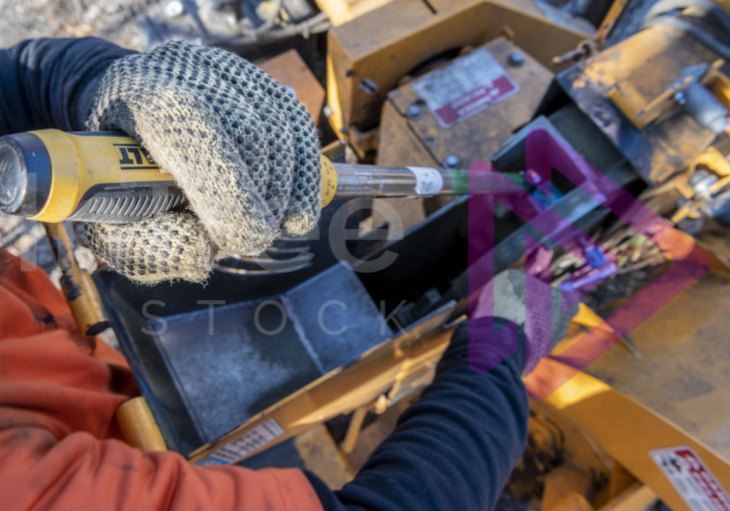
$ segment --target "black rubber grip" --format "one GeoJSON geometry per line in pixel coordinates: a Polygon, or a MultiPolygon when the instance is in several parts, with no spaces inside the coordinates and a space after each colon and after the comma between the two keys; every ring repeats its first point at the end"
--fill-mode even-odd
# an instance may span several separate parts
{"type": "Polygon", "coordinates": [[[140,183],[108,184],[98,185],[90,188],[80,201],[76,209],[67,219],[76,221],[114,223],[127,223],[151,216],[157,213],[179,209],[186,205],[186,199],[181,189],[168,182],[142,182],[140,183]]]}

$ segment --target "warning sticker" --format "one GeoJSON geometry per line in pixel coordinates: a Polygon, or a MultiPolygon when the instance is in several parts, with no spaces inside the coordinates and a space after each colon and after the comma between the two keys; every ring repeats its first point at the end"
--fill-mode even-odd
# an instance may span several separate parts
{"type": "Polygon", "coordinates": [[[274,419],[270,419],[255,427],[249,431],[229,442],[206,457],[196,462],[195,465],[201,466],[227,464],[231,464],[235,462],[261,447],[271,442],[283,434],[283,430],[274,419]]]}
{"type": "Polygon", "coordinates": [[[693,511],[730,511],[730,497],[712,473],[693,449],[685,446],[650,451],[650,455],[686,502],[693,511]]]}
{"type": "Polygon", "coordinates": [[[488,50],[480,48],[456,60],[452,63],[414,82],[412,86],[417,95],[424,101],[443,127],[448,128],[472,116],[518,92],[519,86],[488,50]]]}

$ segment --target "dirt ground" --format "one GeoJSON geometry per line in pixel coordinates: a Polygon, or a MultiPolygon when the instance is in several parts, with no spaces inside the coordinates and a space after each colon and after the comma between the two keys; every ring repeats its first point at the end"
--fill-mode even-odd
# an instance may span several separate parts
{"type": "Polygon", "coordinates": [[[0,47],[9,47],[27,38],[48,37],[67,37],[100,36],[125,47],[141,50],[141,44],[134,21],[139,14],[147,12],[159,3],[159,0],[0,0],[0,47]]]}

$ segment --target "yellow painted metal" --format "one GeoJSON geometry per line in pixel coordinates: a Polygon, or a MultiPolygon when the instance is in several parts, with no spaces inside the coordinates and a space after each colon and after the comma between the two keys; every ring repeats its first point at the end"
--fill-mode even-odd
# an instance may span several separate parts
{"type": "Polygon", "coordinates": [[[656,24],[629,37],[590,58],[565,79],[571,81],[569,93],[586,113],[598,120],[605,111],[604,98],[611,98],[629,120],[638,126],[644,125],[636,119],[646,116],[656,119],[651,130],[643,129],[641,135],[644,139],[641,146],[646,152],[639,157],[637,148],[617,135],[606,132],[637,167],[644,180],[652,184],[663,183],[674,174],[683,170],[712,143],[714,136],[707,130],[698,129],[696,123],[686,115],[677,115],[682,109],[671,100],[669,89],[674,80],[679,80],[685,67],[708,63],[714,69],[720,56],[689,34],[677,28],[663,24],[656,24]],[[652,109],[649,114],[638,115],[642,109],[652,109]]]}
{"type": "Polygon", "coordinates": [[[116,419],[126,443],[143,451],[166,451],[166,445],[158,426],[144,397],[140,396],[131,399],[118,407],[116,411],[116,419]]]}
{"type": "Polygon", "coordinates": [[[439,163],[423,144],[422,138],[409,128],[408,119],[400,112],[396,108],[392,102],[386,101],[383,108],[380,130],[380,142],[376,161],[380,165],[392,165],[397,166],[405,164],[416,166],[429,167],[439,166],[439,163]]]}
{"type": "Polygon", "coordinates": [[[108,325],[97,289],[89,273],[79,267],[75,260],[73,244],[66,228],[66,224],[55,224],[45,223],[45,228],[52,245],[62,276],[60,284],[73,315],[78,328],[82,335],[93,336],[106,329],[108,325]]]}
{"type": "Polygon", "coordinates": [[[672,104],[674,95],[679,92],[683,91],[692,81],[693,77],[687,77],[676,83],[674,83],[665,89],[656,97],[647,102],[647,101],[630,81],[617,83],[609,92],[608,96],[619,109],[638,129],[642,129],[647,125],[656,120],[668,106],[672,104]]]}
{"type": "Polygon", "coordinates": [[[685,446],[693,448],[725,488],[730,488],[730,468],[727,461],[677,426],[636,401],[585,373],[581,373],[537,406],[544,413],[550,414],[549,408],[572,421],[581,429],[589,434],[614,458],[654,491],[671,509],[692,511],[650,456],[649,450],[685,446]]]}
{"type": "Polygon", "coordinates": [[[339,116],[334,115],[329,119],[336,132],[343,128],[349,141],[349,131],[353,126],[363,134],[378,125],[382,105],[387,95],[405,75],[424,62],[448,50],[479,46],[505,33],[514,34],[513,42],[544,65],[549,65],[553,56],[573,48],[590,34],[574,29],[552,24],[530,0],[497,1],[477,0],[431,0],[428,4],[411,0],[394,0],[330,31],[328,41],[329,66],[328,91],[330,105],[339,116]],[[339,98],[339,107],[335,108],[333,97],[339,98]]]}
{"type": "MultiPolygon", "coordinates": [[[[94,336],[106,330],[108,323],[105,317],[102,304],[96,286],[88,272],[79,268],[74,255],[73,244],[64,223],[46,223],[44,225],[62,273],[60,284],[80,333],[86,336],[94,336]]],[[[143,450],[166,450],[165,442],[144,398],[140,396],[123,403],[115,412],[123,437],[128,444],[143,450]]]]}
{"type": "Polygon", "coordinates": [[[700,166],[707,168],[711,170],[721,177],[730,175],[730,164],[720,151],[718,151],[715,147],[711,146],[697,158],[691,167],[691,171],[695,171],[700,166]]]}
{"type": "Polygon", "coordinates": [[[353,479],[355,474],[346,457],[338,447],[325,425],[319,425],[306,432],[299,435],[294,439],[294,444],[306,469],[316,474],[331,490],[337,490],[353,479]]]}
{"type": "Polygon", "coordinates": [[[710,85],[711,90],[714,95],[718,98],[725,108],[730,108],[730,79],[725,75],[721,73],[718,76],[716,81],[710,85]]]}
{"type": "Polygon", "coordinates": [[[585,467],[578,466],[568,461],[544,475],[544,487],[540,507],[540,511],[592,511],[593,509],[589,501],[592,497],[594,492],[594,481],[595,475],[585,467]]]}
{"type": "Polygon", "coordinates": [[[347,459],[337,445],[324,424],[321,424],[294,438],[294,444],[305,468],[314,473],[325,483],[330,490],[338,490],[354,478],[355,474],[347,459]]]}
{"type": "Polygon", "coordinates": [[[656,508],[658,497],[654,491],[646,485],[636,484],[621,494],[617,496],[605,505],[600,508],[599,511],[649,511],[656,508]]]}
{"type": "Polygon", "coordinates": [[[338,26],[379,7],[393,0],[316,0],[318,5],[322,11],[326,12],[328,17],[334,26],[338,26]]]}
{"type": "MultiPolygon", "coordinates": [[[[640,130],[660,117],[662,113],[673,105],[675,95],[687,88],[693,80],[692,76],[685,77],[678,81],[674,80],[672,76],[666,76],[665,80],[671,83],[653,99],[647,100],[630,81],[619,81],[608,91],[608,96],[624,115],[640,130]]],[[[730,80],[719,70],[724,63],[724,59],[716,59],[700,81],[717,95],[718,99],[726,105],[730,104],[730,80]]]]}
{"type": "MultiPolygon", "coordinates": [[[[644,357],[638,358],[615,346],[543,401],[532,401],[531,408],[559,421],[564,429],[567,421],[590,436],[607,453],[655,492],[673,511],[690,509],[648,453],[653,449],[687,446],[695,450],[726,490],[730,490],[730,442],[727,435],[727,425],[730,418],[730,360],[723,355],[727,350],[727,333],[730,329],[730,265],[701,244],[711,255],[711,270],[631,333],[631,338],[644,357]]],[[[582,332],[575,331],[562,342],[569,345],[581,336],[582,332]]]]}
{"type": "Polygon", "coordinates": [[[331,56],[327,54],[326,61],[326,69],[327,75],[326,79],[327,89],[327,106],[329,107],[328,120],[334,132],[339,139],[344,140],[344,133],[343,116],[339,96],[339,92],[335,75],[331,56]]]}
{"type": "MultiPolygon", "coordinates": [[[[431,367],[438,361],[449,342],[453,329],[422,337],[411,332],[396,340],[386,341],[363,354],[357,362],[345,368],[339,368],[311,383],[268,409],[253,417],[230,433],[215,442],[204,446],[192,453],[189,457],[192,462],[200,460],[220,447],[237,438],[269,419],[274,419],[285,432],[274,441],[266,445],[265,449],[310,429],[315,426],[340,414],[347,414],[365,405],[377,402],[379,397],[396,384],[404,366],[408,364],[412,370],[418,366],[431,367]]],[[[260,448],[245,455],[249,457],[263,450],[260,448]]]]}
{"type": "Polygon", "coordinates": [[[363,423],[368,411],[372,408],[372,404],[368,405],[363,405],[356,409],[351,418],[346,435],[340,446],[341,450],[345,453],[352,453],[363,423]]]}
{"type": "Polygon", "coordinates": [[[606,39],[615,25],[616,21],[630,0],[614,0],[610,8],[599,27],[594,39],[598,45],[599,49],[602,49],[606,39]]]}
{"type": "Polygon", "coordinates": [[[580,77],[575,85],[580,86],[587,79],[602,88],[609,89],[618,83],[631,82],[644,98],[656,98],[676,78],[680,78],[682,67],[676,70],[677,66],[686,66],[701,63],[714,63],[719,56],[682,31],[673,27],[658,24],[636,34],[607,49],[585,66],[583,82],[580,77]],[[651,61],[651,66],[646,65],[651,61]]]}

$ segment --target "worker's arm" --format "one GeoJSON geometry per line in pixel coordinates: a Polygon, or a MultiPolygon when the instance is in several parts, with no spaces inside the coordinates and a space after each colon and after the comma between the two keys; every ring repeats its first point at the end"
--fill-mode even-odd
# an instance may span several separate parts
{"type": "MultiPolygon", "coordinates": [[[[4,306],[0,313],[0,492],[5,510],[47,509],[184,510],[297,510],[306,511],[343,509],[464,511],[488,509],[495,501],[524,445],[527,414],[526,394],[520,380],[522,349],[488,373],[477,374],[469,367],[466,324],[459,329],[438,366],[437,375],[419,403],[406,410],[397,429],[373,455],[356,479],[339,492],[332,493],[315,477],[294,469],[253,471],[234,466],[200,468],[190,465],[177,453],[143,453],[115,439],[114,409],[124,400],[115,366],[92,355],[88,343],[63,327],[71,316],[60,294],[41,271],[20,272],[18,258],[4,257],[4,271],[0,281],[0,298],[4,306]]],[[[471,322],[472,334],[490,340],[488,319],[471,322]]]]}
{"type": "Polygon", "coordinates": [[[295,469],[254,471],[234,466],[204,468],[192,466],[179,454],[172,452],[143,453],[119,441],[114,415],[116,408],[127,399],[124,394],[129,374],[122,356],[101,342],[78,336],[68,305],[43,271],[30,265],[21,272],[19,259],[0,249],[0,408],[0,508],[4,511],[46,510],[187,511],[321,511],[321,504],[303,472],[295,469]]]}
{"type": "MultiPolygon", "coordinates": [[[[318,150],[314,124],[297,113],[304,110],[257,69],[219,50],[172,43],[151,53],[116,61],[98,89],[91,119],[98,129],[121,129],[146,141],[153,156],[166,168],[182,172],[181,179],[201,175],[220,186],[207,189],[203,182],[187,187],[201,194],[198,214],[205,226],[183,231],[187,217],[170,217],[142,226],[106,227],[95,231],[99,248],[107,237],[133,238],[137,232],[160,231],[149,243],[181,241],[181,254],[200,254],[189,247],[192,232],[215,234],[219,249],[243,252],[256,234],[261,235],[252,251],[272,237],[280,225],[306,233],[318,220],[318,150]],[[235,214],[235,222],[217,209],[235,214]]],[[[116,509],[322,509],[311,485],[300,471],[250,471],[237,467],[194,468],[176,453],[142,453],[113,439],[113,410],[123,399],[115,389],[112,367],[95,359],[57,324],[36,336],[0,335],[0,495],[12,495],[11,510],[38,507],[65,509],[112,506],[116,509]]],[[[358,477],[342,491],[332,495],[313,477],[325,507],[358,506],[365,509],[480,509],[493,503],[524,443],[527,413],[525,392],[520,381],[522,351],[485,374],[474,373],[468,365],[466,334],[461,330],[439,366],[438,375],[419,403],[406,412],[395,434],[380,447],[358,477]]],[[[67,63],[57,69],[52,57],[16,68],[1,102],[7,131],[46,127],[80,129],[73,124],[83,117],[85,92],[94,86],[95,68],[66,74],[66,67],[86,65],[65,52],[55,57],[67,63]],[[60,73],[76,83],[65,98],[58,90],[62,82],[38,77],[30,91],[23,91],[34,69],[60,73]],[[60,107],[51,99],[55,93],[72,106],[60,107]],[[31,122],[23,124],[22,116],[31,115],[31,122]],[[8,105],[20,97],[23,104],[8,105]]],[[[1,311],[8,325],[19,321],[23,303],[9,307],[12,296],[27,302],[27,290],[7,284],[1,311]]],[[[27,312],[26,321],[53,325],[35,304],[27,312]]],[[[132,265],[133,278],[159,264],[151,256],[142,267],[132,265]]],[[[204,278],[210,266],[199,265],[199,272],[172,276],[204,278]]],[[[21,51],[9,54],[13,62],[34,62],[21,51]]],[[[101,251],[115,261],[128,254],[101,251]]]]}
{"type": "Polygon", "coordinates": [[[83,131],[89,114],[99,82],[105,71],[114,60],[135,52],[118,47],[107,41],[96,38],[77,39],[38,39],[25,41],[9,49],[0,50],[0,135],[15,133],[36,129],[55,128],[67,131],[83,131]]]}
{"type": "MultiPolygon", "coordinates": [[[[527,430],[528,405],[526,392],[521,380],[525,351],[520,348],[510,357],[490,371],[479,374],[470,367],[467,328],[471,328],[471,338],[484,340],[479,349],[488,350],[495,336],[489,319],[479,319],[459,327],[438,366],[435,380],[424,392],[419,402],[408,408],[399,419],[397,428],[376,450],[354,480],[339,491],[333,492],[313,474],[307,473],[326,511],[364,510],[381,511],[481,511],[493,508],[515,464],[523,452],[527,430]]],[[[495,327],[503,326],[507,322],[497,318],[495,327]]],[[[482,359],[490,359],[489,353],[481,353],[482,359]]]]}
{"type": "MultiPolygon", "coordinates": [[[[378,449],[356,479],[339,492],[332,493],[314,476],[307,477],[299,470],[265,470],[256,472],[235,466],[201,468],[189,465],[179,453],[143,453],[115,439],[114,409],[126,399],[119,389],[123,381],[109,353],[100,361],[101,342],[94,348],[68,328],[72,317],[60,293],[42,271],[20,271],[19,259],[0,251],[3,270],[0,279],[0,439],[0,492],[5,510],[47,509],[184,510],[204,509],[221,511],[350,509],[467,511],[484,509],[494,503],[522,449],[525,437],[527,410],[525,391],[520,380],[523,349],[488,373],[477,374],[469,367],[466,325],[461,326],[438,366],[437,376],[420,401],[405,412],[395,433],[378,449]]],[[[489,341],[489,320],[471,322],[472,336],[489,341]]],[[[488,341],[479,346],[489,351],[488,341]]]]}

